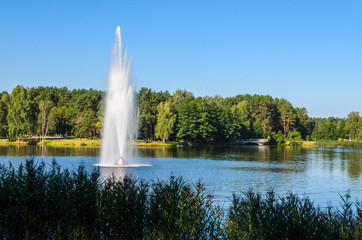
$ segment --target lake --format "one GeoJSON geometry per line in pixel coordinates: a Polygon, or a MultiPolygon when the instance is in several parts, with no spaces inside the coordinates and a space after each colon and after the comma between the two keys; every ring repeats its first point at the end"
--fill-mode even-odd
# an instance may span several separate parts
{"type": "MultiPolygon", "coordinates": [[[[290,147],[254,146],[232,146],[228,147],[176,148],[129,148],[128,152],[133,157],[127,159],[129,163],[140,164],[151,164],[153,167],[127,168],[107,168],[101,169],[104,178],[113,174],[117,176],[131,175],[133,178],[151,181],[158,179],[165,180],[172,176],[182,176],[186,182],[195,182],[201,179],[206,185],[207,191],[213,194],[217,202],[223,205],[228,205],[233,192],[238,193],[251,189],[264,193],[273,188],[277,194],[282,195],[291,192],[296,193],[301,197],[307,195],[317,204],[324,208],[330,205],[339,206],[340,199],[339,194],[344,195],[348,190],[352,196],[352,200],[362,200],[362,148],[324,148],[318,147],[312,148],[290,147]]],[[[99,163],[100,148],[94,147],[81,147],[77,148],[55,147],[25,146],[0,146],[0,163],[7,165],[11,162],[15,167],[31,156],[38,160],[50,164],[54,158],[61,166],[71,169],[76,169],[80,164],[84,164],[87,170],[91,171],[94,167],[89,165],[99,163]]]]}

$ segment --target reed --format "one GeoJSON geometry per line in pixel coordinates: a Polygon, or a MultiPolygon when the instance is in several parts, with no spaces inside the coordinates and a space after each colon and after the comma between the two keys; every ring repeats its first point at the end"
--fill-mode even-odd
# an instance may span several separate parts
{"type": "Polygon", "coordinates": [[[273,191],[268,192],[264,199],[260,193],[250,191],[241,195],[233,195],[232,205],[229,209],[225,229],[227,239],[361,239],[362,235],[361,214],[361,203],[355,203],[355,211],[352,211],[353,204],[350,200],[350,195],[341,196],[342,202],[341,209],[335,209],[329,208],[323,212],[319,207],[315,207],[312,201],[308,198],[301,199],[295,194],[290,194],[284,197],[276,196],[273,191]]]}
{"type": "Polygon", "coordinates": [[[358,202],[352,202],[349,193],[341,197],[341,207],[337,209],[329,208],[322,210],[314,205],[310,198],[300,198],[294,194],[279,196],[270,190],[266,195],[250,191],[240,195],[233,194],[231,206],[225,210],[214,203],[213,196],[207,193],[204,184],[200,181],[194,184],[187,183],[180,177],[172,177],[166,181],[156,180],[150,183],[134,180],[128,176],[119,179],[114,176],[101,182],[98,169],[88,173],[82,165],[76,171],[63,170],[54,160],[50,167],[42,162],[38,163],[31,159],[17,168],[0,166],[0,239],[7,239],[362,239],[362,205],[358,202]]]}
{"type": "Polygon", "coordinates": [[[149,203],[150,209],[149,213],[148,226],[146,234],[148,239],[216,239],[221,237],[222,213],[221,208],[217,206],[213,207],[213,196],[205,194],[205,188],[203,183],[199,182],[193,185],[187,184],[180,178],[171,177],[168,182],[158,181],[153,185],[149,203]]]}
{"type": "Polygon", "coordinates": [[[320,140],[322,141],[317,141],[316,140],[315,145],[319,146],[334,147],[362,147],[362,142],[360,141],[324,141],[320,140]]]}

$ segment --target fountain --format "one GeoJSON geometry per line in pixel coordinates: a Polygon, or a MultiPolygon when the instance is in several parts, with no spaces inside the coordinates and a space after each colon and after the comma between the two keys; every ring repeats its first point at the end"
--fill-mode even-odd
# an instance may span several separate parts
{"type": "Polygon", "coordinates": [[[112,63],[110,69],[108,84],[108,90],[106,95],[104,120],[102,140],[101,158],[100,163],[96,166],[105,167],[130,167],[149,166],[147,165],[130,165],[125,159],[127,156],[125,151],[125,147],[130,126],[135,121],[132,121],[134,101],[134,86],[131,80],[130,71],[131,63],[127,58],[127,53],[122,55],[120,26],[116,28],[116,42],[114,46],[112,63]]]}

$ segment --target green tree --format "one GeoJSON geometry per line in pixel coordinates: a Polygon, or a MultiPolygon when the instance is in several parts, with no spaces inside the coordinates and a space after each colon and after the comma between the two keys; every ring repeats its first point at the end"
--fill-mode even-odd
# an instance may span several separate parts
{"type": "Polygon", "coordinates": [[[57,109],[51,101],[47,101],[41,100],[39,103],[39,109],[40,111],[38,117],[38,123],[39,127],[38,132],[42,135],[43,139],[43,140],[47,137],[49,132],[53,132],[56,128],[57,113],[57,109]]]}
{"type": "Polygon", "coordinates": [[[146,88],[141,88],[138,93],[137,96],[139,116],[140,132],[140,137],[150,139],[155,139],[155,127],[157,123],[157,107],[160,102],[164,102],[170,99],[171,95],[167,92],[155,92],[150,89],[146,88]]]}
{"type": "Polygon", "coordinates": [[[231,110],[233,114],[234,118],[234,121],[235,137],[242,138],[246,139],[250,137],[251,124],[250,121],[251,116],[250,115],[250,106],[249,104],[245,99],[232,107],[231,110]]]}
{"type": "Polygon", "coordinates": [[[327,120],[325,124],[323,124],[322,128],[321,139],[328,140],[337,140],[338,138],[338,133],[336,125],[330,118],[329,120],[327,120]]]}
{"type": "Polygon", "coordinates": [[[196,99],[195,98],[193,94],[194,93],[188,92],[185,90],[178,89],[172,94],[171,101],[171,111],[176,112],[180,105],[186,101],[188,102],[194,99],[196,99]]]}
{"type": "Polygon", "coordinates": [[[155,130],[155,134],[156,138],[161,138],[163,142],[164,142],[169,139],[170,134],[172,134],[174,124],[176,120],[176,115],[171,112],[170,104],[169,102],[165,102],[165,103],[161,102],[157,107],[157,113],[158,111],[157,120],[157,124],[155,130]]]}
{"type": "Polygon", "coordinates": [[[338,131],[337,129],[338,135],[338,137],[343,139],[347,137],[347,132],[345,128],[346,124],[346,123],[345,119],[341,119],[341,120],[338,125],[338,131]]]}
{"type": "Polygon", "coordinates": [[[275,131],[275,120],[277,111],[276,110],[275,101],[271,96],[255,95],[251,96],[249,95],[245,95],[242,99],[247,101],[249,102],[251,106],[251,110],[252,122],[258,122],[260,123],[263,130],[263,135],[269,135],[274,129],[275,131]]]}
{"type": "Polygon", "coordinates": [[[220,126],[219,117],[220,112],[220,108],[214,103],[208,104],[207,101],[201,98],[198,98],[188,102],[184,102],[179,108],[179,123],[177,136],[179,139],[183,139],[189,141],[203,142],[210,141],[214,141],[219,139],[218,130],[220,126]]]}
{"type": "Polygon", "coordinates": [[[271,143],[278,143],[278,145],[281,145],[285,143],[285,137],[281,130],[280,130],[276,133],[273,131],[271,134],[269,139],[267,140],[271,143]]]}
{"type": "Polygon", "coordinates": [[[75,114],[74,111],[73,107],[68,107],[64,105],[62,106],[57,107],[56,111],[57,115],[57,121],[56,132],[61,135],[66,136],[71,133],[73,128],[75,124],[73,120],[75,114]]]}
{"type": "Polygon", "coordinates": [[[293,126],[294,120],[295,120],[294,115],[292,104],[288,101],[284,99],[281,99],[278,104],[278,108],[280,115],[280,120],[283,130],[285,136],[287,136],[293,126]]]}
{"type": "Polygon", "coordinates": [[[3,92],[1,93],[0,94],[0,136],[8,136],[8,124],[7,120],[8,110],[9,94],[7,92],[3,92]]]}
{"type": "Polygon", "coordinates": [[[357,140],[357,139],[359,135],[362,130],[360,127],[360,121],[362,121],[360,115],[359,117],[359,112],[351,112],[350,114],[349,112],[346,122],[345,129],[347,130],[349,137],[353,140],[357,140]]]}
{"type": "Polygon", "coordinates": [[[302,138],[305,139],[307,136],[312,134],[313,124],[312,120],[308,117],[307,112],[307,110],[303,107],[304,108],[300,108],[296,107],[298,108],[294,108],[295,114],[295,122],[294,129],[301,133],[302,138]]]}
{"type": "Polygon", "coordinates": [[[220,109],[220,113],[219,117],[220,127],[218,128],[219,134],[219,138],[225,141],[232,140],[230,139],[235,139],[240,136],[238,136],[235,130],[234,117],[231,108],[228,106],[221,106],[220,109]]]}
{"type": "Polygon", "coordinates": [[[296,131],[292,131],[294,132],[290,132],[287,137],[287,140],[291,142],[301,141],[302,139],[300,132],[296,131]]]}
{"type": "Polygon", "coordinates": [[[32,134],[33,126],[35,121],[32,116],[32,108],[33,110],[32,102],[27,89],[22,86],[18,85],[18,86],[14,88],[11,94],[9,99],[8,110],[8,116],[7,116],[9,136],[12,141],[17,137],[22,136],[25,134],[32,134]]]}
{"type": "Polygon", "coordinates": [[[260,122],[254,122],[251,126],[251,137],[256,138],[263,138],[265,135],[263,128],[260,122]]]}
{"type": "Polygon", "coordinates": [[[183,139],[188,141],[195,140],[199,134],[198,130],[198,120],[200,117],[196,110],[196,103],[193,99],[192,101],[186,101],[181,104],[178,109],[178,131],[177,136],[179,139],[183,139]]]}
{"type": "Polygon", "coordinates": [[[199,113],[200,117],[198,120],[199,132],[199,138],[203,141],[213,141],[218,140],[219,137],[218,132],[219,134],[218,129],[220,125],[218,116],[220,116],[220,110],[217,105],[213,102],[209,104],[206,100],[198,98],[196,101],[197,111],[199,113]]]}
{"type": "Polygon", "coordinates": [[[80,137],[88,137],[88,138],[96,136],[97,130],[96,126],[97,120],[97,118],[95,112],[91,109],[90,108],[86,110],[81,114],[81,118],[80,120],[76,125],[74,130],[75,136],[80,137]]]}

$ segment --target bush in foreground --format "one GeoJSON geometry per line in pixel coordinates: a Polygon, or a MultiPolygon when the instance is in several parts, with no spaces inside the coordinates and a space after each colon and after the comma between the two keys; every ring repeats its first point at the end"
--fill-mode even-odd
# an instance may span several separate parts
{"type": "Polygon", "coordinates": [[[342,208],[335,210],[331,208],[324,210],[314,206],[308,198],[301,199],[292,194],[280,198],[271,190],[264,198],[260,193],[248,192],[242,195],[233,194],[231,207],[225,211],[214,204],[212,196],[207,194],[203,183],[188,184],[180,178],[171,177],[168,181],[157,181],[150,183],[135,181],[128,177],[120,179],[113,177],[100,182],[98,170],[88,174],[81,165],[77,171],[62,170],[54,160],[50,168],[43,163],[36,164],[33,160],[29,160],[16,170],[12,166],[0,168],[0,238],[5,239],[362,239],[362,207],[360,203],[352,203],[348,195],[342,198],[342,208]]]}

